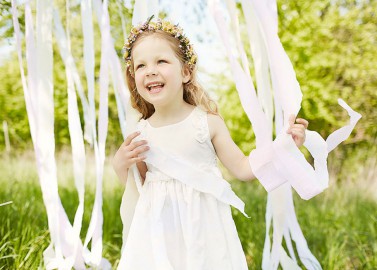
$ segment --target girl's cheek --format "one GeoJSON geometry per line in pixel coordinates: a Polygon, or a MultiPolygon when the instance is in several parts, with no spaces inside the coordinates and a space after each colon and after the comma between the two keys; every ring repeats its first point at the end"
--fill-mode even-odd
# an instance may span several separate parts
{"type": "Polygon", "coordinates": [[[134,72],[135,76],[135,80],[142,80],[144,77],[144,72],[142,70],[138,70],[134,72]]]}
{"type": "Polygon", "coordinates": [[[142,77],[140,73],[141,72],[137,72],[136,74],[135,72],[135,80],[136,84],[140,83],[142,81],[142,77]]]}

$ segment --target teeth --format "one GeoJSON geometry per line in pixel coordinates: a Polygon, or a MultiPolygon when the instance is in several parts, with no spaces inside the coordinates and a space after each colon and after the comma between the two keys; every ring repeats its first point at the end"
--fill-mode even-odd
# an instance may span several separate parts
{"type": "Polygon", "coordinates": [[[161,83],[153,83],[155,84],[151,84],[146,87],[150,90],[152,87],[163,86],[163,84],[161,83]]]}
{"type": "Polygon", "coordinates": [[[163,84],[151,84],[153,85],[149,85],[149,87],[161,86],[163,84]]]}

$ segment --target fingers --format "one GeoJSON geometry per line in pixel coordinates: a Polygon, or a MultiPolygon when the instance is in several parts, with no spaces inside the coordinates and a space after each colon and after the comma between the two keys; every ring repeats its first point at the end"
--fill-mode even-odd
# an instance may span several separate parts
{"type": "Polygon", "coordinates": [[[295,119],[295,117],[292,113],[289,118],[289,127],[287,131],[287,133],[291,134],[291,129],[294,128],[300,128],[304,130],[308,128],[309,123],[308,121],[302,118],[299,118],[295,119]]]}
{"type": "Polygon", "coordinates": [[[291,136],[296,136],[304,138],[305,136],[305,129],[301,128],[291,128],[289,134],[293,135],[291,136]]]}
{"type": "Polygon", "coordinates": [[[299,128],[300,129],[305,130],[305,126],[302,124],[297,124],[299,123],[295,124],[294,124],[289,127],[289,129],[295,128],[299,128]]]}
{"type": "Polygon", "coordinates": [[[147,145],[147,140],[142,140],[132,141],[141,134],[138,130],[137,132],[132,133],[128,136],[127,137],[121,146],[122,152],[124,152],[129,159],[132,158],[137,157],[137,155],[150,149],[147,145]]]}
{"type": "Polygon", "coordinates": [[[139,156],[131,159],[132,164],[140,162],[146,159],[146,157],[144,156],[139,156]]]}
{"type": "Polygon", "coordinates": [[[137,131],[135,132],[134,132],[129,135],[128,135],[123,144],[124,145],[126,146],[130,144],[134,138],[135,138],[141,134],[139,133],[141,132],[137,131]]]}
{"type": "Polygon", "coordinates": [[[296,123],[304,125],[305,128],[307,128],[309,124],[310,123],[306,120],[302,118],[298,118],[296,119],[294,114],[291,114],[289,118],[289,124],[290,126],[296,123]]]}
{"type": "Polygon", "coordinates": [[[127,137],[117,151],[113,159],[113,166],[119,171],[123,171],[131,166],[136,163],[141,162],[146,159],[145,153],[150,149],[148,145],[146,140],[142,140],[132,141],[141,134],[138,132],[134,132],[127,136],[127,137]]]}
{"type": "Polygon", "coordinates": [[[130,151],[132,151],[138,147],[144,145],[148,144],[147,143],[147,141],[146,140],[143,140],[134,142],[131,143],[127,146],[130,151]]]}
{"type": "Polygon", "coordinates": [[[123,159],[125,163],[128,168],[134,164],[142,161],[146,159],[145,152],[146,152],[151,148],[148,146],[143,144],[145,143],[143,142],[137,142],[137,144],[143,143],[132,150],[130,150],[131,145],[135,145],[133,143],[123,148],[124,157],[123,159]]]}
{"type": "Polygon", "coordinates": [[[304,125],[300,124],[294,124],[292,125],[288,128],[287,133],[289,134],[293,133],[291,131],[295,129],[300,130],[304,133],[305,133],[305,129],[304,125]]]}
{"type": "Polygon", "coordinates": [[[304,125],[305,129],[307,129],[309,124],[310,123],[306,120],[302,118],[298,118],[296,119],[296,123],[298,123],[304,125]]]}
{"type": "Polygon", "coordinates": [[[134,157],[138,157],[140,154],[144,153],[150,149],[149,146],[145,145],[146,146],[142,146],[138,147],[135,149],[131,151],[131,157],[136,158],[134,157]]]}
{"type": "Polygon", "coordinates": [[[288,134],[291,134],[292,137],[298,147],[299,147],[304,143],[306,135],[305,132],[309,124],[310,123],[306,120],[302,118],[299,118],[295,119],[295,115],[292,114],[289,118],[289,127],[287,131],[288,134]]]}

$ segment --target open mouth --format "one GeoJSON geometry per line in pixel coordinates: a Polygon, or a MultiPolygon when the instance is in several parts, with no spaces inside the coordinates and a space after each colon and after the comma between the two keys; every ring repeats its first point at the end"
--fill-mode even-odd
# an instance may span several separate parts
{"type": "Polygon", "coordinates": [[[164,86],[164,84],[162,83],[150,83],[152,84],[148,84],[146,87],[150,93],[157,93],[161,91],[164,86]]]}

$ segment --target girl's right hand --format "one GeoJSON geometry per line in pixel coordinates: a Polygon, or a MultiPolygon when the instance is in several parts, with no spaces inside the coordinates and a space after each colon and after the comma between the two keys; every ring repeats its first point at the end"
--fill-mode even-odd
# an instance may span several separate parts
{"type": "Polygon", "coordinates": [[[146,140],[133,141],[136,137],[140,135],[140,132],[134,132],[128,136],[119,148],[114,156],[112,164],[115,171],[120,178],[124,177],[130,167],[134,164],[142,161],[146,158],[144,153],[149,150],[149,147],[146,140]]]}

